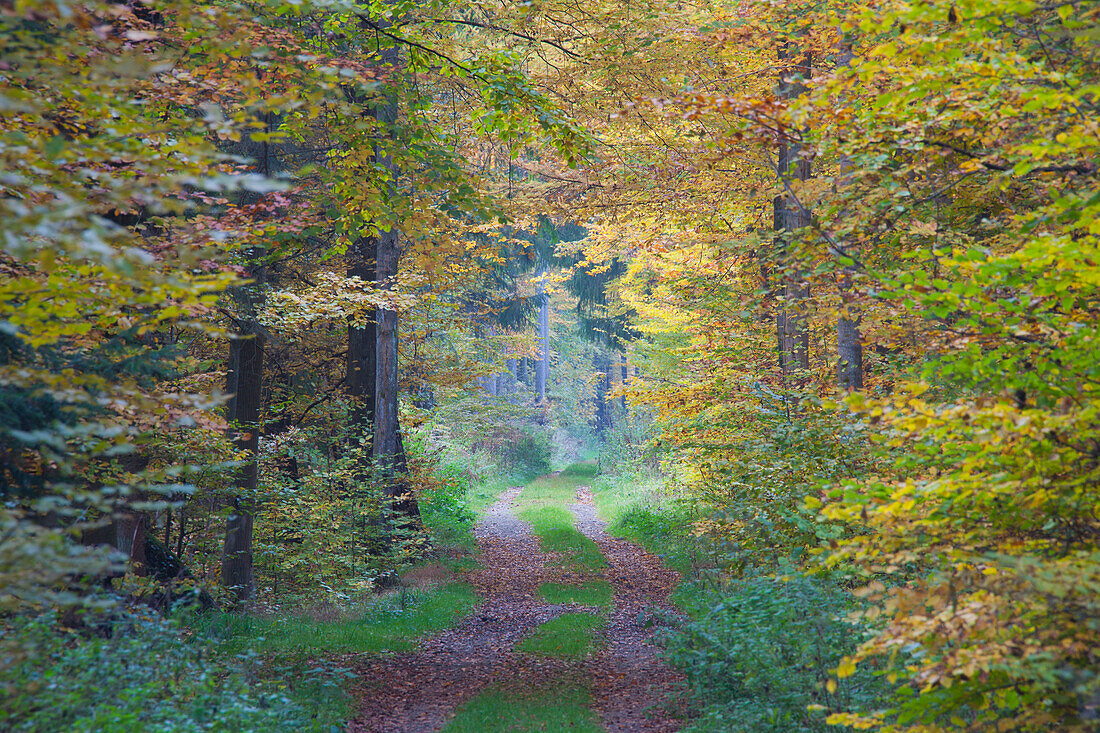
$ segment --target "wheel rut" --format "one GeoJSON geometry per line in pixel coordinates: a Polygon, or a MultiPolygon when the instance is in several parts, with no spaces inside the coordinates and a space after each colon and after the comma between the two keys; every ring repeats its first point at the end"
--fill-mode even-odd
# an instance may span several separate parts
{"type": "Polygon", "coordinates": [[[514,487],[503,494],[474,527],[481,556],[479,569],[459,573],[461,579],[472,584],[486,601],[452,629],[422,640],[415,651],[358,657],[351,662],[357,677],[358,716],[348,725],[348,733],[429,733],[441,729],[458,706],[491,685],[520,690],[542,687],[551,682],[579,684],[589,688],[602,726],[610,732],[671,733],[681,726],[658,705],[682,684],[682,678],[659,659],[648,620],[652,607],[669,608],[668,596],[679,577],[634,544],[608,536],[593,507],[591,493],[583,487],[570,507],[578,530],[596,542],[607,559],[606,579],[613,585],[614,599],[603,648],[578,662],[514,652],[514,646],[541,625],[565,612],[595,610],[573,604],[549,605],[537,593],[541,583],[578,581],[580,577],[547,564],[553,555],[542,551],[528,524],[515,517],[514,504],[523,487],[514,487]]]}

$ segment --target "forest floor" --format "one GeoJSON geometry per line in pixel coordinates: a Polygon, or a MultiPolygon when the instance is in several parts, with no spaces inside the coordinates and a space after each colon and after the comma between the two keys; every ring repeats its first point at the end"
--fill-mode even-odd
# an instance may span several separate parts
{"type": "Polygon", "coordinates": [[[458,574],[486,600],[454,628],[422,640],[416,651],[363,657],[356,660],[358,715],[348,726],[349,733],[426,733],[430,731],[577,730],[670,733],[683,725],[664,705],[682,690],[683,678],[660,659],[652,635],[661,622],[653,609],[673,612],[668,598],[679,577],[658,559],[632,543],[608,535],[595,510],[585,474],[571,475],[569,470],[506,491],[476,524],[480,566],[458,574]],[[554,718],[553,706],[579,700],[579,719],[554,718]],[[610,598],[601,600],[599,590],[610,585],[610,598]],[[521,714],[524,720],[503,720],[521,714]]]}

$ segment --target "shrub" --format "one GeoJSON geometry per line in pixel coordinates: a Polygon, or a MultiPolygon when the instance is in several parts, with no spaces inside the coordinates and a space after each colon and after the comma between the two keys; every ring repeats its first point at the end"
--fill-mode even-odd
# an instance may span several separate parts
{"type": "Polygon", "coordinates": [[[863,638],[862,630],[843,618],[850,609],[846,595],[823,580],[801,577],[785,580],[758,576],[735,581],[720,594],[697,595],[691,612],[697,620],[660,635],[669,661],[685,672],[693,695],[703,709],[700,718],[687,730],[695,732],[751,733],[835,730],[824,722],[829,712],[876,700],[881,691],[879,682],[867,669],[836,684],[829,675],[845,655],[851,653],[863,638]]]}
{"type": "Polygon", "coordinates": [[[7,652],[18,647],[17,661],[0,666],[0,730],[25,732],[84,731],[99,733],[225,731],[322,731],[343,711],[311,709],[288,695],[287,680],[293,690],[326,705],[343,697],[326,670],[305,670],[276,685],[265,680],[256,657],[247,655],[230,660],[218,655],[216,647],[201,636],[185,636],[170,622],[124,613],[101,619],[94,625],[103,638],[60,628],[53,616],[11,619],[0,629],[0,650],[7,661],[14,660],[7,652]]]}

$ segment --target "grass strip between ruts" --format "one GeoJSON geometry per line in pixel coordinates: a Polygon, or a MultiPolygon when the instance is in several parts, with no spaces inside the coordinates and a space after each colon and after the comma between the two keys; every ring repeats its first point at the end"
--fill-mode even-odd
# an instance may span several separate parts
{"type": "Polygon", "coordinates": [[[582,657],[596,650],[601,641],[597,636],[607,623],[607,619],[603,615],[588,613],[566,613],[538,626],[533,634],[516,645],[518,651],[545,656],[575,658],[582,657]]]}
{"type": "Polygon", "coordinates": [[[564,685],[552,687],[519,690],[494,687],[482,692],[462,705],[440,733],[530,733],[552,731],[573,731],[577,733],[598,733],[602,730],[589,706],[591,702],[588,692],[581,687],[564,685]]]}
{"type": "Polygon", "coordinates": [[[577,584],[544,583],[539,586],[539,594],[548,604],[574,604],[590,607],[608,608],[612,605],[613,589],[609,582],[602,580],[592,580],[577,584]]]}

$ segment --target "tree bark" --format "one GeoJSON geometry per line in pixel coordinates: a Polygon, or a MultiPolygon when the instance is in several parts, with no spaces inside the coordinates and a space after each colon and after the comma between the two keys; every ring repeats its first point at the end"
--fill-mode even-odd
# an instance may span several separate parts
{"type": "Polygon", "coordinates": [[[837,323],[838,369],[838,382],[842,389],[850,391],[863,389],[863,353],[862,338],[859,327],[861,318],[860,314],[849,307],[852,289],[850,271],[842,274],[840,286],[842,297],[842,310],[837,323]]]}
{"type": "MultiPolygon", "coordinates": [[[[863,342],[860,330],[861,314],[853,305],[853,277],[855,269],[853,264],[844,266],[839,283],[839,289],[842,302],[837,324],[838,373],[838,385],[846,391],[862,390],[864,386],[863,353],[863,342]]],[[[846,184],[847,177],[853,166],[851,160],[842,155],[840,159],[837,186],[838,190],[846,184]]],[[[839,66],[849,66],[853,56],[850,48],[842,47],[837,62],[839,66]]]]}
{"type": "MultiPolygon", "coordinates": [[[[238,470],[235,481],[235,491],[227,520],[222,559],[222,583],[230,590],[236,605],[249,599],[254,592],[253,571],[253,529],[256,512],[255,495],[258,477],[257,451],[260,430],[261,390],[263,371],[264,342],[253,320],[243,324],[230,348],[229,390],[233,395],[230,404],[231,435],[237,448],[247,453],[249,457],[245,464],[238,470]]],[[[261,280],[254,269],[254,279],[261,280]]]]}
{"type": "MultiPolygon", "coordinates": [[[[811,173],[810,161],[803,154],[801,143],[783,133],[780,139],[777,173],[783,189],[773,202],[774,210],[773,225],[777,232],[777,261],[781,269],[783,304],[777,309],[776,327],[782,372],[786,374],[809,367],[809,336],[805,309],[810,293],[802,272],[791,264],[790,242],[794,232],[810,225],[810,213],[786,190],[792,180],[809,180],[811,173]]],[[[806,87],[794,75],[808,80],[811,70],[811,59],[808,53],[804,54],[785,43],[780,46],[779,57],[781,69],[778,93],[781,99],[793,99],[806,91],[806,87]]]]}
{"type": "MultiPolygon", "coordinates": [[[[373,437],[376,375],[377,329],[376,314],[372,312],[366,321],[349,322],[348,335],[346,393],[353,399],[352,418],[356,437],[373,437]]],[[[376,261],[378,240],[376,236],[371,235],[358,238],[349,249],[347,273],[349,277],[357,277],[368,283],[374,283],[377,278],[376,261]]]]}
{"type": "Polygon", "coordinates": [[[628,407],[626,393],[625,391],[628,383],[628,360],[625,351],[620,353],[621,381],[623,389],[623,394],[621,398],[621,405],[625,415],[628,411],[628,407]]]}
{"type": "MultiPolygon", "coordinates": [[[[386,495],[393,501],[391,508],[396,512],[412,517],[419,516],[419,507],[403,476],[406,472],[406,458],[399,425],[399,369],[398,358],[399,314],[394,310],[379,307],[376,314],[376,368],[374,422],[372,453],[384,475],[386,495]]],[[[401,249],[398,222],[392,221],[384,232],[380,230],[376,238],[376,279],[379,290],[391,290],[395,287],[400,265],[401,249]]],[[[398,117],[398,102],[395,90],[389,89],[386,100],[377,107],[376,118],[380,125],[379,135],[392,141],[392,133],[398,117]]],[[[376,160],[379,166],[390,172],[389,186],[393,194],[399,174],[389,153],[383,148],[376,151],[376,160]]],[[[391,67],[394,78],[400,60],[398,48],[392,47],[379,51],[381,64],[391,67]]]]}
{"type": "Polygon", "coordinates": [[[543,298],[539,313],[539,353],[535,371],[536,391],[539,403],[545,403],[547,399],[547,385],[549,374],[550,358],[549,335],[550,331],[549,324],[549,297],[545,278],[546,272],[545,268],[540,268],[538,275],[541,279],[541,290],[543,298]]]}

